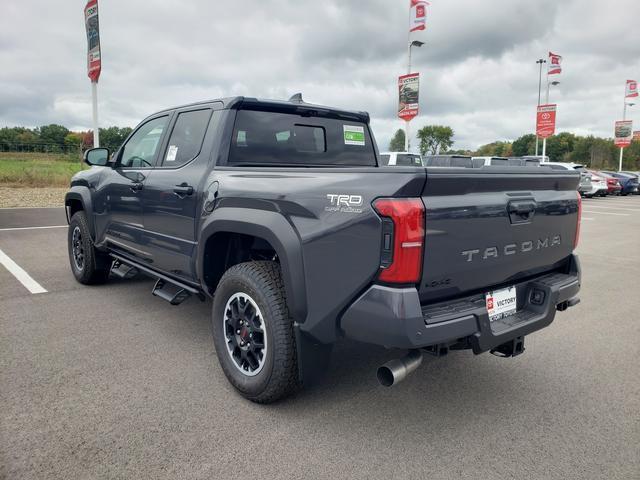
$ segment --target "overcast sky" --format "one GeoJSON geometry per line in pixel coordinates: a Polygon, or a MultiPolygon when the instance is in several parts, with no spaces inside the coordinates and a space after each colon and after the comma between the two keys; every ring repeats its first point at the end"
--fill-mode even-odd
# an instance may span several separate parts
{"type": "MultiPolygon", "coordinates": [[[[404,124],[397,118],[397,75],[405,73],[409,0],[137,0],[99,0],[103,69],[99,84],[100,126],[135,126],[140,119],[156,110],[197,100],[236,95],[283,99],[300,90],[307,101],[369,112],[380,148],[385,150],[392,133],[404,124]]],[[[560,86],[552,88],[551,101],[558,103],[558,130],[612,137],[614,120],[621,118],[625,80],[640,79],[640,4],[635,0],[432,0],[428,12],[428,30],[418,38],[427,44],[414,52],[414,70],[421,73],[420,116],[412,121],[413,132],[425,124],[449,124],[456,132],[454,148],[472,148],[496,140],[511,140],[534,130],[538,82],[537,58],[546,57],[549,50],[564,56],[560,86]]],[[[83,0],[3,0],[0,21],[0,126],[62,124],[72,129],[89,129],[91,122],[90,84],[86,74],[86,40],[83,21],[83,0]]],[[[640,104],[628,115],[640,123],[640,104]]]]}

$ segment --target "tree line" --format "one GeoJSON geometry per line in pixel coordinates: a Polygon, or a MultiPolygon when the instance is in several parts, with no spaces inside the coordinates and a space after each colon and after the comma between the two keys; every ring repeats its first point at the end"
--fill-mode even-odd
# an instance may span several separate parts
{"type": "MultiPolygon", "coordinates": [[[[19,151],[56,152],[67,152],[87,149],[93,147],[93,131],[72,131],[61,125],[51,124],[34,128],[18,127],[6,127],[0,128],[0,151],[19,151]]],[[[113,126],[99,129],[100,145],[115,151],[120,146],[131,132],[131,128],[113,126]]]]}
{"type": "MultiPolygon", "coordinates": [[[[586,136],[575,135],[569,132],[562,132],[547,139],[546,153],[551,161],[579,163],[597,169],[617,169],[620,149],[614,145],[613,139],[598,137],[592,135],[586,136]]],[[[496,141],[481,146],[476,150],[452,150],[455,132],[450,127],[437,125],[428,125],[418,130],[416,136],[419,142],[418,149],[422,155],[447,154],[456,154],[474,156],[494,156],[503,157],[535,155],[536,136],[532,134],[526,134],[513,141],[496,141]]],[[[640,141],[635,140],[630,147],[625,148],[623,163],[623,169],[634,170],[640,170],[640,141]]],[[[404,151],[405,130],[399,129],[393,136],[389,146],[389,151],[404,151]]],[[[539,148],[539,155],[542,150],[542,139],[540,139],[539,148]]]]}

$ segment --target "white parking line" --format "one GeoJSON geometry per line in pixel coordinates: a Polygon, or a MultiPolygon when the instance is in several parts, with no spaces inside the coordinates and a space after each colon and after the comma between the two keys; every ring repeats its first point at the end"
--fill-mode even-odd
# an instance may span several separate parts
{"type": "Polygon", "coordinates": [[[630,216],[630,214],[626,213],[603,212],[599,211],[587,210],[586,209],[582,211],[586,213],[597,214],[607,215],[620,216],[630,216]]]}
{"type": "Polygon", "coordinates": [[[45,293],[48,292],[26,272],[1,250],[0,251],[0,263],[32,294],[45,293]]]}
{"type": "Polygon", "coordinates": [[[615,205],[631,207],[640,206],[640,200],[639,202],[631,201],[627,202],[623,201],[612,201],[610,202],[607,201],[603,202],[597,202],[589,203],[589,205],[615,205]]]}
{"type": "Polygon", "coordinates": [[[67,225],[61,225],[57,226],[48,226],[26,227],[22,227],[4,228],[0,228],[0,231],[15,231],[24,230],[45,229],[62,228],[66,228],[69,226],[67,225]]]}
{"type": "Polygon", "coordinates": [[[593,205],[589,205],[588,208],[604,209],[613,210],[629,211],[636,212],[640,212],[640,209],[636,208],[630,208],[614,206],[607,206],[593,205]]]}
{"type": "Polygon", "coordinates": [[[586,217],[582,217],[581,220],[585,220],[590,221],[594,220],[594,218],[586,217]]]}
{"type": "Polygon", "coordinates": [[[8,210],[27,209],[54,209],[60,209],[65,207],[63,206],[59,206],[57,207],[1,207],[0,210],[8,210]]]}

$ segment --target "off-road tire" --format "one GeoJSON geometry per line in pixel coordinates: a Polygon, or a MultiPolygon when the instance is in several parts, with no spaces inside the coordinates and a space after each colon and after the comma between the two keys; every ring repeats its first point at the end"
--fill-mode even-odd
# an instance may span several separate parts
{"type": "Polygon", "coordinates": [[[106,282],[109,276],[111,263],[110,258],[106,255],[96,250],[94,246],[85,213],[84,211],[78,211],[72,217],[69,225],[68,234],[68,251],[70,264],[72,272],[77,281],[82,284],[89,285],[100,284],[106,282]],[[76,230],[80,233],[80,241],[83,251],[83,261],[80,266],[74,258],[73,243],[76,230]]]}
{"type": "Polygon", "coordinates": [[[225,272],[216,289],[212,310],[212,326],[215,348],[221,366],[228,380],[242,396],[256,403],[272,403],[294,393],[300,386],[297,361],[297,355],[293,323],[287,304],[286,295],[279,265],[275,262],[267,261],[253,261],[236,265],[225,272]],[[227,302],[237,293],[248,295],[258,306],[262,315],[267,338],[267,346],[263,368],[256,375],[249,376],[240,371],[229,353],[224,321],[227,302]]]}

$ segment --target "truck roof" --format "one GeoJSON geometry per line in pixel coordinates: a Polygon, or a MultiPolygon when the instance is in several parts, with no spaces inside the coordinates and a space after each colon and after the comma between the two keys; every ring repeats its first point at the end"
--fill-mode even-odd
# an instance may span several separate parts
{"type": "Polygon", "coordinates": [[[315,112],[321,116],[334,116],[342,118],[351,119],[364,123],[369,123],[370,117],[368,113],[364,111],[352,111],[326,106],[313,104],[302,101],[301,96],[297,95],[288,100],[288,101],[239,96],[222,98],[200,101],[168,108],[154,113],[153,115],[164,112],[196,106],[203,106],[216,103],[221,104],[221,109],[240,109],[244,107],[248,109],[263,109],[271,111],[294,113],[309,111],[315,112]]]}

